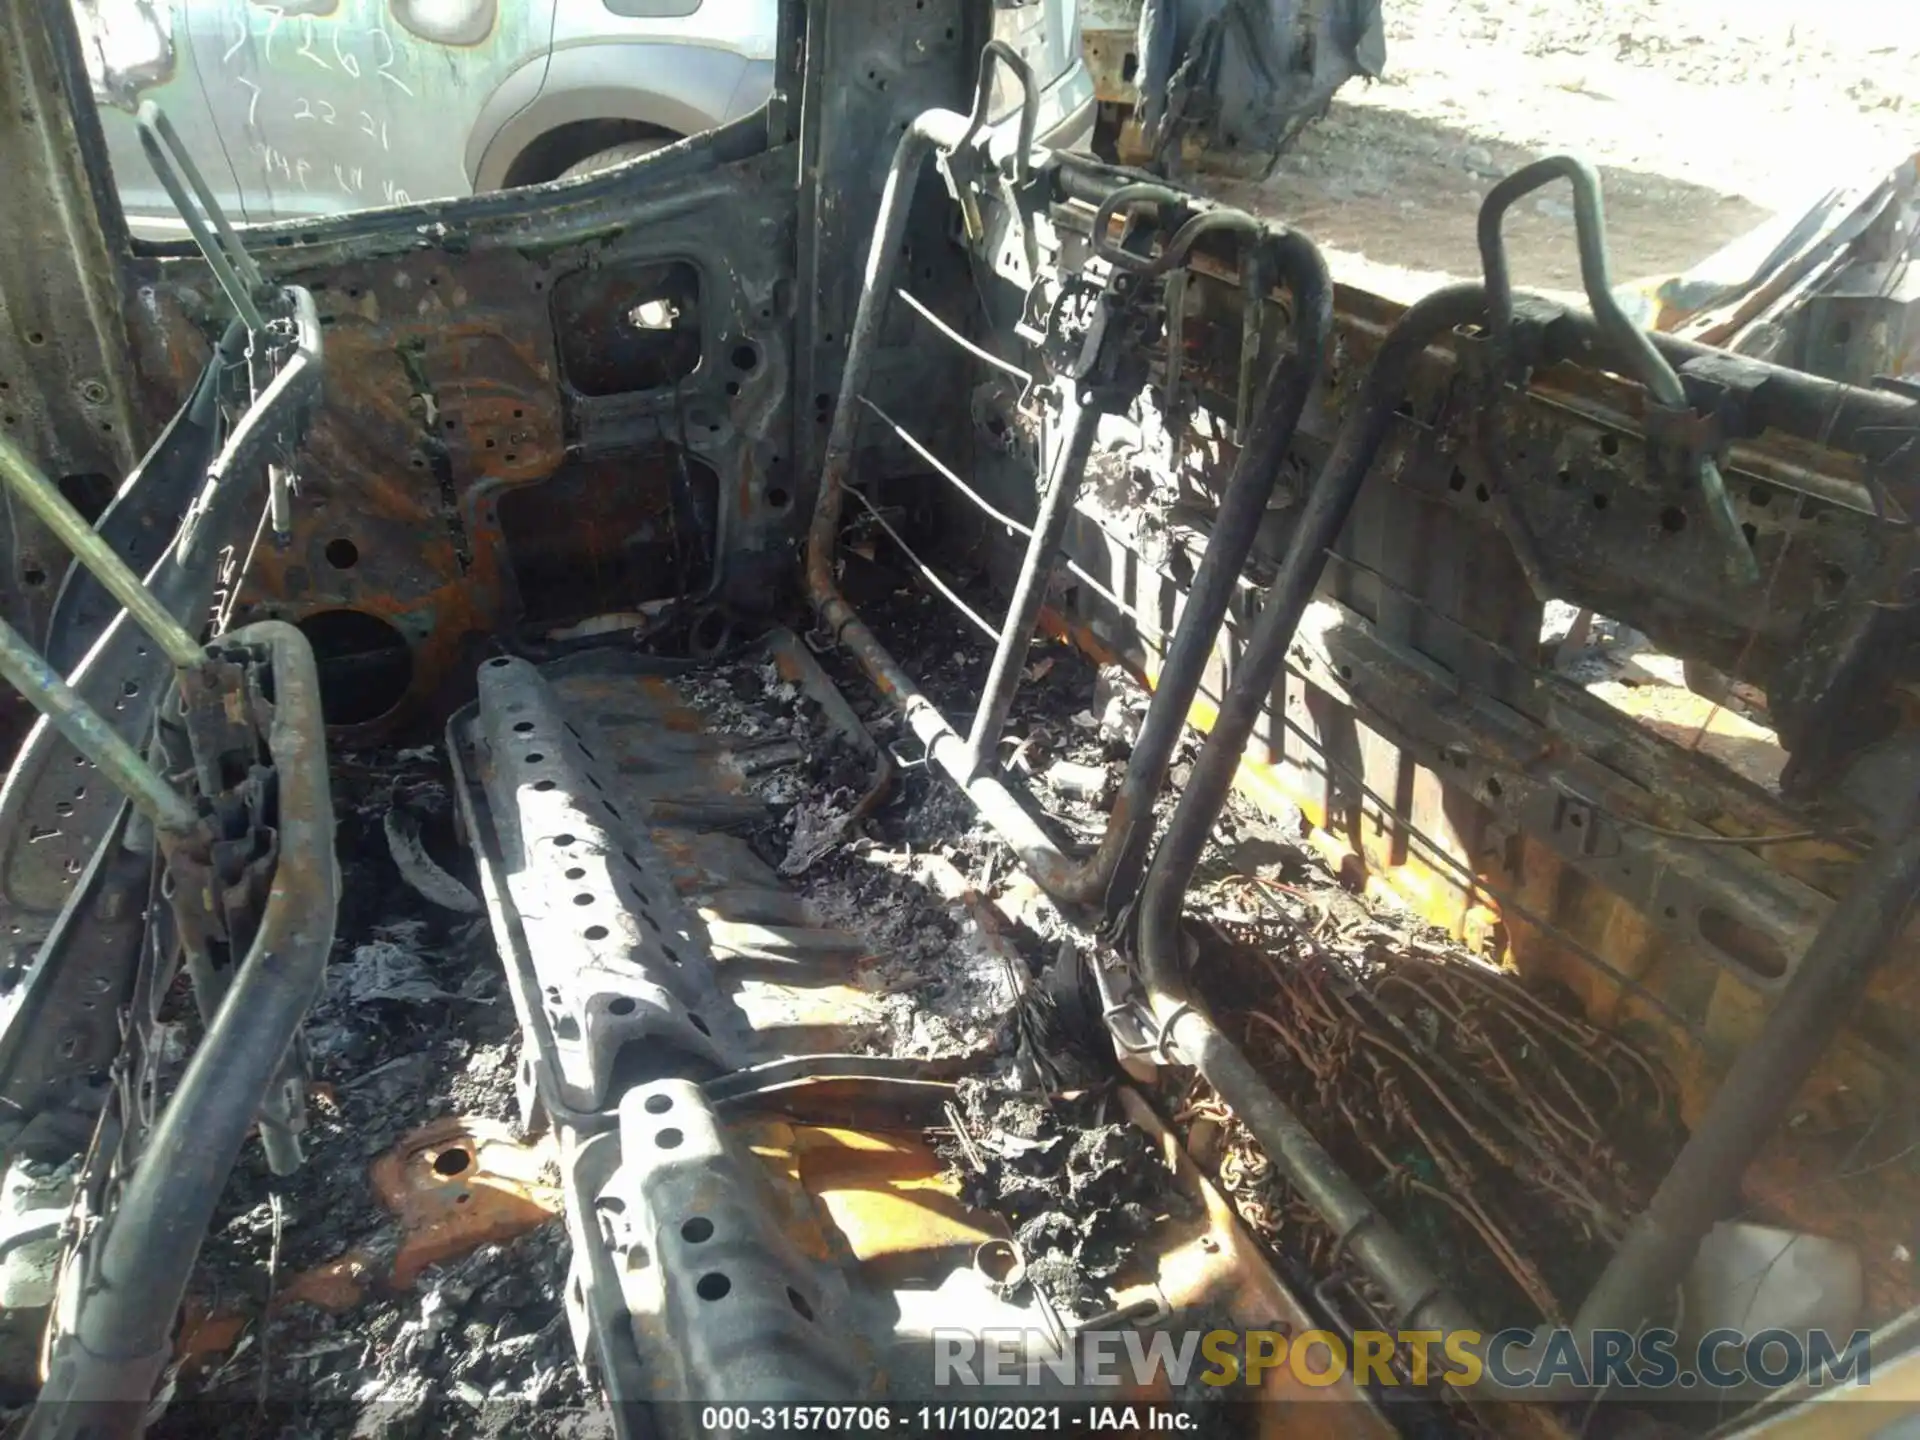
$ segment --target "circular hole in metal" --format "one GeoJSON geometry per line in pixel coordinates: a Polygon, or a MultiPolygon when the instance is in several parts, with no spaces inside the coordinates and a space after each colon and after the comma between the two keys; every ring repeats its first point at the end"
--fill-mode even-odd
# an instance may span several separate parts
{"type": "Polygon", "coordinates": [[[706,1216],[694,1216],[683,1222],[680,1232],[686,1242],[694,1244],[704,1243],[714,1234],[714,1225],[706,1216]]]}
{"type": "Polygon", "coordinates": [[[556,847],[564,848],[572,846],[576,841],[576,837],[570,833],[564,832],[553,837],[552,842],[556,847]]]}
{"type": "Polygon", "coordinates": [[[590,892],[581,892],[573,895],[573,903],[577,906],[585,906],[590,905],[594,902],[595,896],[590,892]]]}
{"type": "Polygon", "coordinates": [[[525,757],[525,762],[531,764],[537,764],[543,762],[546,758],[543,752],[534,751],[528,753],[525,757]]]}
{"type": "Polygon", "coordinates": [[[591,941],[598,941],[607,938],[610,933],[607,926],[597,924],[587,927],[583,932],[584,937],[591,941]]]}
{"type": "Polygon", "coordinates": [[[643,1108],[650,1114],[663,1114],[672,1108],[674,1102],[670,1096],[663,1094],[654,1094],[646,1098],[643,1108]]]}
{"type": "Polygon", "coordinates": [[[336,569],[351,569],[357,564],[359,557],[357,546],[352,540],[343,537],[327,542],[324,553],[327,562],[336,569]]]}
{"type": "Polygon", "coordinates": [[[533,722],[529,721],[519,721],[514,724],[512,728],[517,733],[525,734],[534,730],[535,726],[533,722]]]}
{"type": "Polygon", "coordinates": [[[731,1292],[731,1282],[729,1277],[719,1272],[711,1272],[702,1276],[696,1285],[696,1292],[702,1300],[719,1301],[731,1292]]]}
{"type": "Polygon", "coordinates": [[[976,1248],[974,1259],[976,1269],[989,1281],[996,1284],[1006,1284],[1022,1269],[1020,1255],[1011,1242],[1004,1239],[992,1239],[982,1243],[976,1248]]]}
{"type": "Polygon", "coordinates": [[[783,487],[775,486],[768,489],[766,493],[767,502],[770,507],[776,509],[785,509],[791,504],[791,494],[783,487]]]}
{"type": "Polygon", "coordinates": [[[551,791],[556,788],[556,783],[550,779],[543,779],[538,781],[531,787],[534,791],[543,793],[551,791]]]}
{"type": "Polygon", "coordinates": [[[472,1167],[473,1156],[465,1149],[451,1148],[440,1152],[432,1160],[432,1167],[437,1174],[450,1177],[465,1173],[472,1167]]]}
{"type": "Polygon", "coordinates": [[[496,657],[487,663],[494,668],[500,668],[508,665],[512,662],[509,657],[496,657]]]}
{"type": "Polygon", "coordinates": [[[678,1129],[673,1127],[667,1127],[657,1132],[654,1138],[655,1142],[660,1148],[667,1149],[677,1148],[684,1142],[684,1133],[678,1129]]]}
{"type": "Polygon", "coordinates": [[[753,345],[743,343],[735,347],[730,358],[735,368],[744,372],[749,372],[755,369],[759,362],[758,352],[753,345]]]}
{"type": "Polygon", "coordinates": [[[632,1014],[636,1008],[636,1002],[629,997],[621,996],[613,998],[609,1003],[608,1008],[610,1013],[622,1016],[632,1014]]]}
{"type": "Polygon", "coordinates": [[[573,880],[577,880],[585,877],[586,873],[584,867],[569,867],[564,873],[566,879],[573,880]]]}
{"type": "Polygon", "coordinates": [[[323,717],[327,725],[348,726],[374,721],[394,709],[406,695],[414,678],[411,648],[398,629],[380,617],[359,610],[337,609],[318,612],[298,622],[312,647],[319,676],[323,717]]]}

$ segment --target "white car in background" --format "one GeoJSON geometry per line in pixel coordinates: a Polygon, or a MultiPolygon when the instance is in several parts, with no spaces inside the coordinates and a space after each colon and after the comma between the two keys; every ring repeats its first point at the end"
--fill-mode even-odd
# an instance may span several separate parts
{"type": "MultiPolygon", "coordinates": [[[[146,164],[132,117],[143,100],[159,102],[233,219],[244,222],[291,221],[553,180],[610,166],[755,111],[768,98],[773,83],[779,0],[278,0],[73,0],[122,202],[137,234],[180,233],[171,205],[146,164]]],[[[1025,53],[1043,86],[1040,134],[1075,144],[1092,131],[1093,85],[1080,54],[1076,0],[1037,0],[996,9],[995,30],[1025,53]]]]}

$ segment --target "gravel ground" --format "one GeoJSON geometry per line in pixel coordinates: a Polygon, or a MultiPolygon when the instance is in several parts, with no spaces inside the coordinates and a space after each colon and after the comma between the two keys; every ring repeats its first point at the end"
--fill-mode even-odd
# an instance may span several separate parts
{"type": "MultiPolygon", "coordinates": [[[[1573,152],[1600,164],[1605,182],[1616,281],[1684,270],[1783,208],[1797,208],[1842,179],[1891,165],[1920,146],[1920,7],[1909,0],[1428,0],[1386,0],[1389,69],[1380,82],[1350,85],[1264,184],[1212,181],[1221,197],[1289,219],[1332,250],[1341,277],[1400,298],[1413,298],[1446,278],[1480,273],[1473,235],[1474,212],[1493,179],[1544,153],[1573,152]]],[[[1578,288],[1568,197],[1562,185],[1520,205],[1509,221],[1516,279],[1522,286],[1566,290],[1578,288]]]]}

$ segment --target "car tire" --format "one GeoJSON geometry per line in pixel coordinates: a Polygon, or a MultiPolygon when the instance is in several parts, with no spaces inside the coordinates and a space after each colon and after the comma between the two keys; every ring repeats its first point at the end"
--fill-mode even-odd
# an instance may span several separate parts
{"type": "Polygon", "coordinates": [[[557,178],[563,180],[578,178],[602,172],[649,154],[676,142],[677,136],[653,136],[629,141],[595,153],[567,167],[557,178]]]}

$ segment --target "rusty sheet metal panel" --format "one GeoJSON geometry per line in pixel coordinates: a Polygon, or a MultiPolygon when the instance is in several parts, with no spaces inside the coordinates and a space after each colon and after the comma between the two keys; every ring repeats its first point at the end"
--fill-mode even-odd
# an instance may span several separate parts
{"type": "MultiPolygon", "coordinates": [[[[436,698],[470,693],[472,665],[523,618],[501,505],[584,462],[621,484],[620,466],[666,451],[686,454],[691,471],[719,477],[699,552],[720,557],[697,584],[721,611],[761,612],[783,593],[798,481],[788,452],[787,405],[792,204],[790,152],[721,165],[690,154],[666,182],[620,173],[565,187],[571,203],[543,210],[539,245],[528,246],[525,200],[479,203],[457,231],[427,214],[348,218],[283,250],[267,230],[259,250],[268,272],[312,281],[325,325],[332,378],[300,472],[291,544],[255,546],[236,618],[358,616],[340,626],[345,653],[321,656],[323,668],[375,674],[388,692],[351,712],[354,732],[370,738],[428,712],[436,698]],[[557,337],[592,323],[648,337],[656,288],[679,310],[669,366],[621,365],[570,385],[557,337]],[[688,340],[687,321],[699,364],[676,379],[688,340]],[[607,314],[598,302],[613,294],[638,299],[607,314]],[[697,304],[682,293],[685,274],[697,276],[697,304]]],[[[185,258],[156,266],[145,349],[167,353],[181,313],[203,328],[218,314],[203,266],[185,258]]],[[[606,539],[594,529],[604,507],[593,505],[547,517],[540,546],[551,564],[571,549],[587,567],[606,539]]]]}
{"type": "MultiPolygon", "coordinates": [[[[74,24],[65,7],[10,0],[0,6],[0,169],[9,191],[0,215],[0,428],[54,478],[93,477],[115,487],[132,465],[144,431],[127,342],[126,234],[108,184],[101,140],[74,24]]],[[[9,517],[4,542],[10,552],[0,564],[0,609],[27,636],[42,634],[68,556],[37,521],[21,512],[9,517]]]]}
{"type": "MultiPolygon", "coordinates": [[[[1854,868],[1853,850],[1823,842],[1748,847],[1688,844],[1661,829],[1772,836],[1808,828],[1803,810],[1539,668],[1540,609],[1473,479],[1457,464],[1440,422],[1459,403],[1450,368],[1431,355],[1330,567],[1324,591],[1341,623],[1301,637],[1241,782],[1275,807],[1299,807],[1346,871],[1530,977],[1567,986],[1596,1018],[1640,1031],[1681,1078],[1688,1113],[1696,1112],[1732,1056],[1756,1031],[1770,1000],[1854,868]]],[[[1515,428],[1515,472],[1527,476],[1543,537],[1575,510],[1590,516],[1550,541],[1569,586],[1601,588],[1613,610],[1680,654],[1726,653],[1760,676],[1794,664],[1807,644],[1806,619],[1855,573],[1878,573],[1895,557],[1859,478],[1870,472],[1838,436],[1832,449],[1772,435],[1734,445],[1731,470],[1764,567],[1778,564],[1778,585],[1757,603],[1724,594],[1646,489],[1644,449],[1617,381],[1571,369],[1546,373],[1515,428]]],[[[1127,616],[1080,588],[1065,619],[1151,678],[1182,589],[1162,557],[1084,516],[1067,548],[1130,606],[1127,616]]],[[[1821,1132],[1869,1118],[1910,1082],[1901,1037],[1920,1017],[1912,964],[1889,964],[1806,1096],[1821,1132]]],[[[1315,467],[1390,318],[1386,303],[1343,291],[1336,364],[1309,407],[1300,460],[1315,467]]],[[[1209,725],[1239,633],[1232,622],[1193,719],[1209,725]]]]}
{"type": "Polygon", "coordinates": [[[534,483],[558,470],[565,452],[552,330],[535,321],[545,307],[533,291],[540,272],[517,257],[490,253],[454,267],[439,259],[342,267],[331,271],[318,295],[335,380],[309,440],[309,459],[302,465],[292,542],[284,552],[262,546],[251,578],[259,594],[276,597],[259,610],[299,621],[316,612],[352,609],[391,625],[413,656],[409,701],[431,695],[476,643],[505,624],[505,559],[485,492],[534,483]]]}

